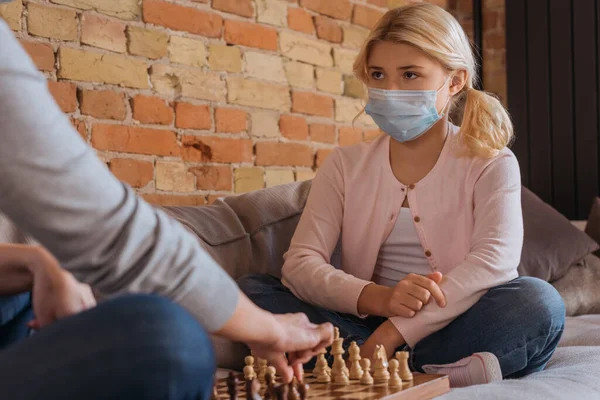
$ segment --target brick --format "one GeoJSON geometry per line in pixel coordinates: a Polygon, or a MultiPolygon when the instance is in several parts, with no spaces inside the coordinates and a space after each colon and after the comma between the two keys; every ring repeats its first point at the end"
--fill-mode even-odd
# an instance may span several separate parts
{"type": "Polygon", "coordinates": [[[123,53],[127,51],[127,39],[125,35],[126,24],[96,15],[85,13],[82,18],[81,35],[81,42],[88,45],[116,52],[123,53]]]}
{"type": "Polygon", "coordinates": [[[339,68],[343,73],[349,74],[353,74],[353,65],[358,53],[358,51],[335,48],[334,53],[335,66],[339,68]]]}
{"type": "Polygon", "coordinates": [[[505,17],[504,12],[496,10],[485,9],[483,13],[483,27],[484,31],[494,30],[495,29],[503,26],[503,22],[505,17]]]}
{"type": "Polygon", "coordinates": [[[288,11],[287,23],[289,28],[297,31],[309,34],[315,34],[315,27],[313,21],[312,15],[308,13],[308,12],[301,8],[289,8],[288,11]]]}
{"type": "Polygon", "coordinates": [[[294,172],[293,170],[266,170],[265,174],[266,182],[266,187],[268,188],[272,187],[291,183],[295,181],[294,172]]]}
{"type": "Polygon", "coordinates": [[[117,158],[111,160],[109,163],[109,169],[117,178],[135,188],[140,188],[145,186],[153,180],[154,176],[154,167],[152,162],[117,158]]]}
{"type": "Polygon", "coordinates": [[[294,60],[325,67],[329,67],[333,66],[333,61],[331,55],[331,46],[319,41],[307,38],[296,33],[284,32],[280,32],[280,39],[281,53],[286,56],[294,60]]]}
{"type": "Polygon", "coordinates": [[[184,31],[199,35],[215,38],[220,38],[223,24],[223,18],[217,14],[201,11],[195,8],[187,7],[159,0],[144,0],[143,5],[143,18],[144,22],[162,26],[180,31],[184,31]]]}
{"type": "Polygon", "coordinates": [[[206,200],[204,196],[200,195],[177,195],[165,194],[147,193],[143,193],[145,194],[140,194],[144,199],[147,202],[154,205],[159,206],[165,207],[170,206],[201,206],[206,204],[206,200]]]}
{"type": "Polygon", "coordinates": [[[175,123],[176,127],[184,129],[209,130],[212,126],[212,121],[210,109],[208,105],[195,105],[187,103],[179,102],[176,105],[176,119],[175,123]]]}
{"type": "Polygon", "coordinates": [[[344,78],[344,96],[362,99],[366,97],[366,93],[364,84],[357,78],[353,75],[345,75],[344,78]]]}
{"type": "Polygon", "coordinates": [[[105,119],[124,120],[127,114],[127,111],[125,103],[125,97],[124,93],[120,93],[109,90],[89,90],[83,89],[79,95],[81,113],[85,115],[89,115],[96,118],[105,119]]]}
{"type": "Polygon", "coordinates": [[[20,31],[22,26],[21,19],[23,8],[22,0],[15,0],[6,4],[0,5],[0,17],[3,18],[10,28],[15,31],[20,31]]]}
{"type": "Polygon", "coordinates": [[[495,32],[488,32],[485,34],[483,39],[486,47],[485,48],[487,49],[502,50],[506,48],[505,31],[499,31],[495,32]]]}
{"type": "Polygon", "coordinates": [[[349,0],[329,0],[325,1],[321,0],[301,0],[300,4],[305,8],[337,19],[348,20],[351,18],[352,12],[352,5],[349,0]]]}
{"type": "Polygon", "coordinates": [[[284,1],[278,0],[255,0],[257,5],[257,21],[261,23],[284,27],[286,25],[287,9],[287,5],[284,1]]]}
{"type": "Polygon", "coordinates": [[[165,191],[184,192],[191,192],[195,190],[195,175],[189,172],[183,162],[161,161],[156,161],[156,189],[165,191]]]}
{"type": "Polygon", "coordinates": [[[216,132],[223,133],[239,133],[247,130],[247,125],[248,113],[241,110],[229,108],[216,108],[215,112],[216,128],[216,132]]]}
{"type": "Polygon", "coordinates": [[[271,142],[260,142],[256,144],[256,165],[265,166],[312,166],[313,162],[313,152],[310,147],[302,144],[271,142]]]}
{"type": "Polygon", "coordinates": [[[315,74],[313,66],[307,64],[294,61],[288,61],[285,65],[285,70],[287,79],[289,84],[293,87],[301,88],[305,88],[309,89],[314,87],[314,76],[315,74]]]}
{"type": "Polygon", "coordinates": [[[207,72],[202,72],[198,70],[193,70],[161,64],[152,65],[150,78],[154,88],[158,93],[169,96],[180,96],[220,102],[225,102],[225,83],[217,73],[207,72]]]}
{"type": "Polygon", "coordinates": [[[297,116],[285,115],[281,115],[279,123],[279,128],[283,136],[291,140],[308,140],[309,129],[305,118],[297,116]]]}
{"type": "MultiPolygon", "coordinates": [[[[443,8],[447,8],[449,0],[425,0],[430,3],[438,6],[443,8]]],[[[490,7],[490,8],[494,6],[494,1],[488,1],[487,3],[486,1],[485,7],[490,7]]],[[[504,4],[504,2],[501,3],[504,4]]]]}
{"type": "MultiPolygon", "coordinates": [[[[414,0],[387,0],[387,7],[391,9],[401,7],[407,5],[408,5],[414,2],[414,0]]],[[[469,10],[472,9],[472,0],[468,0],[471,5],[469,10]]]]}
{"type": "Polygon", "coordinates": [[[253,144],[251,140],[247,139],[225,139],[216,137],[204,136],[183,136],[182,140],[183,146],[182,156],[185,161],[196,162],[233,163],[247,163],[252,162],[253,154],[253,144]]]}
{"type": "Polygon", "coordinates": [[[277,51],[278,47],[278,39],[277,32],[275,29],[248,22],[230,20],[226,20],[225,23],[224,38],[227,43],[264,49],[266,50],[277,51]]]}
{"type": "Polygon", "coordinates": [[[338,70],[334,70],[321,68],[316,68],[316,84],[318,90],[330,93],[337,94],[343,94],[342,81],[342,74],[338,70]]]}
{"type": "Polygon", "coordinates": [[[136,95],[131,101],[131,103],[133,118],[143,124],[154,124],[169,125],[173,122],[174,114],[173,108],[164,100],[158,97],[140,95],[136,95]]]}
{"type": "Polygon", "coordinates": [[[369,30],[356,26],[352,25],[348,25],[343,27],[343,46],[353,48],[361,48],[363,44],[367,38],[369,34],[369,30]]]}
{"type": "MultiPolygon", "coordinates": [[[[346,97],[336,99],[335,112],[335,118],[336,122],[348,123],[352,123],[359,114],[363,111],[364,107],[364,102],[358,99],[354,99],[346,97]]],[[[369,125],[375,125],[371,118],[363,112],[357,120],[358,123],[369,125]]]]}
{"type": "Polygon", "coordinates": [[[86,141],[88,136],[87,129],[85,121],[72,118],[71,117],[70,121],[72,125],[77,131],[82,138],[86,141]]]}
{"type": "Polygon", "coordinates": [[[85,10],[94,10],[100,13],[126,20],[137,20],[141,13],[141,2],[138,0],[51,0],[51,2],[85,10]]]}
{"type": "Polygon", "coordinates": [[[334,43],[341,43],[343,38],[342,29],[335,21],[327,17],[317,16],[315,18],[315,22],[317,37],[334,43]]]}
{"type": "Polygon", "coordinates": [[[315,123],[310,125],[310,131],[311,141],[323,143],[334,144],[336,139],[335,125],[323,124],[319,124],[315,123]]]}
{"type": "Polygon", "coordinates": [[[259,111],[251,113],[251,117],[252,124],[251,129],[251,135],[254,137],[277,137],[280,135],[279,130],[279,116],[277,112],[269,111],[259,111]]]}
{"type": "Polygon", "coordinates": [[[350,127],[339,127],[339,146],[347,146],[357,144],[362,141],[362,131],[360,128],[350,127]]]}
{"type": "Polygon", "coordinates": [[[198,40],[177,36],[171,36],[170,42],[168,46],[169,58],[172,62],[183,64],[195,67],[201,67],[207,65],[207,57],[205,44],[198,40]]]}
{"type": "Polygon", "coordinates": [[[27,20],[28,32],[32,35],[68,41],[73,41],[78,39],[78,26],[77,15],[75,11],[32,3],[28,3],[27,11],[27,20]]]}
{"type": "Polygon", "coordinates": [[[190,168],[190,172],[196,176],[196,185],[197,189],[202,190],[227,191],[233,191],[233,174],[230,166],[203,166],[201,167],[190,168]]]}
{"type": "Polygon", "coordinates": [[[264,188],[264,171],[259,168],[237,168],[235,171],[235,176],[234,180],[235,184],[235,193],[245,193],[262,189],[264,188]]]}
{"type": "Polygon", "coordinates": [[[315,160],[315,164],[316,168],[320,168],[323,163],[328,156],[334,151],[330,149],[321,149],[317,151],[317,152],[315,160]]]}
{"type": "Polygon", "coordinates": [[[139,27],[129,26],[127,30],[128,44],[129,53],[153,59],[161,58],[167,55],[167,51],[169,39],[168,34],[157,30],[143,28],[139,27]]]}
{"type": "Polygon", "coordinates": [[[354,6],[354,11],[352,20],[353,24],[359,25],[370,29],[374,28],[377,23],[384,14],[382,11],[363,5],[358,4],[354,6]]]}
{"type": "Polygon", "coordinates": [[[144,89],[149,87],[148,80],[147,65],[143,62],[116,55],[95,53],[82,50],[67,48],[62,47],[59,52],[59,58],[60,68],[57,73],[60,78],[91,82],[98,82],[112,84],[129,87],[144,89]]]}
{"type": "MultiPolygon", "coordinates": [[[[369,4],[383,8],[388,8],[388,0],[367,0],[368,5],[369,4]]],[[[408,0],[404,0],[406,1],[408,0]]]]}
{"type": "Polygon", "coordinates": [[[290,111],[291,103],[288,86],[277,85],[256,81],[248,80],[236,77],[227,77],[228,99],[228,103],[252,107],[271,109],[281,111],[290,111]]]}
{"type": "Polygon", "coordinates": [[[101,150],[152,155],[173,156],[178,156],[180,152],[175,132],[167,130],[162,130],[115,125],[95,124],[92,129],[92,143],[95,149],[101,150]]]}
{"type": "Polygon", "coordinates": [[[369,130],[365,130],[363,133],[363,141],[367,142],[371,142],[379,137],[384,134],[381,130],[377,129],[373,129],[369,130]]]}
{"type": "Polygon", "coordinates": [[[207,198],[207,203],[210,205],[214,204],[217,200],[221,200],[224,196],[220,194],[216,195],[208,195],[207,198]]]}
{"type": "Polygon", "coordinates": [[[253,4],[251,0],[213,0],[212,5],[213,8],[224,12],[236,14],[245,17],[252,18],[254,15],[254,8],[253,4]]]}
{"type": "Polygon", "coordinates": [[[270,81],[287,84],[287,80],[283,64],[282,57],[275,55],[271,55],[250,51],[246,51],[244,55],[244,68],[245,76],[270,81]]]}
{"type": "Polygon", "coordinates": [[[75,112],[77,108],[77,96],[76,92],[77,90],[76,86],[72,83],[66,82],[62,82],[48,81],[48,87],[56,102],[59,106],[63,112],[68,113],[75,112]]]}
{"type": "Polygon", "coordinates": [[[296,181],[298,182],[312,180],[316,175],[315,171],[309,170],[300,170],[296,172],[296,181]]]}
{"type": "Polygon", "coordinates": [[[46,71],[51,71],[54,69],[55,61],[54,52],[52,48],[49,44],[30,41],[22,40],[21,38],[20,42],[31,58],[36,65],[39,70],[46,71]]]}
{"type": "Polygon", "coordinates": [[[210,54],[209,57],[209,66],[211,70],[238,73],[242,71],[242,61],[240,49],[234,46],[216,45],[211,45],[209,49],[210,54]]]}
{"type": "Polygon", "coordinates": [[[332,97],[306,92],[292,92],[292,111],[298,113],[320,116],[329,118],[333,118],[334,101],[332,97]]]}

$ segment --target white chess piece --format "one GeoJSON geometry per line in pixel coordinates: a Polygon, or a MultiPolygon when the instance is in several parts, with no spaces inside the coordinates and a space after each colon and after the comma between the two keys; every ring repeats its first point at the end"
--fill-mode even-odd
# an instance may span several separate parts
{"type": "Polygon", "coordinates": [[[245,380],[252,380],[257,377],[254,367],[254,361],[255,361],[253,356],[249,356],[245,357],[245,363],[246,365],[243,370],[245,380]]]}
{"type": "Polygon", "coordinates": [[[259,368],[258,379],[261,384],[266,382],[265,381],[266,373],[267,371],[268,361],[264,359],[259,358],[258,361],[259,368]]]}
{"type": "Polygon", "coordinates": [[[315,376],[317,380],[317,382],[322,383],[329,383],[331,380],[328,364],[324,354],[320,354],[317,362],[316,369],[318,370],[316,375],[313,370],[313,376],[315,376]]]}
{"type": "Polygon", "coordinates": [[[396,352],[395,356],[398,361],[399,361],[400,369],[399,375],[403,381],[412,381],[413,379],[413,375],[409,368],[408,363],[409,353],[405,351],[401,351],[403,352],[396,352]]]}
{"type": "Polygon", "coordinates": [[[365,358],[361,360],[361,361],[363,372],[363,374],[360,380],[360,384],[365,385],[373,385],[374,381],[372,375],[371,377],[370,370],[371,362],[369,359],[365,358]]]}
{"type": "Polygon", "coordinates": [[[343,339],[339,337],[339,329],[335,327],[334,332],[334,340],[332,346],[331,354],[334,356],[334,360],[331,372],[331,376],[333,383],[343,385],[349,384],[349,377],[348,379],[349,372],[345,364],[343,357],[343,355],[345,352],[343,348],[343,339]]]}
{"type": "Polygon", "coordinates": [[[399,367],[399,363],[397,359],[393,359],[389,361],[389,367],[390,379],[388,383],[388,386],[393,387],[398,387],[402,388],[402,380],[398,374],[399,367]]]}
{"type": "Polygon", "coordinates": [[[387,358],[382,350],[384,349],[381,345],[377,345],[374,354],[374,373],[373,377],[376,383],[386,383],[390,380],[390,375],[387,368],[387,358]]]}
{"type": "Polygon", "coordinates": [[[360,354],[360,349],[356,343],[357,342],[352,342],[352,343],[349,349],[349,353],[350,355],[349,360],[351,363],[351,367],[349,373],[349,378],[353,380],[360,380],[363,374],[363,371],[360,364],[361,357],[360,354]]]}

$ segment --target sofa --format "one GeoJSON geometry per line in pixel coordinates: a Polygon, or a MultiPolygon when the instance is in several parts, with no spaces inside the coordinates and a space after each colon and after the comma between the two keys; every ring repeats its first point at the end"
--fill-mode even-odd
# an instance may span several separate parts
{"type": "MultiPolygon", "coordinates": [[[[213,205],[206,207],[165,207],[165,210],[198,236],[200,243],[234,279],[250,272],[265,273],[280,277],[284,254],[288,247],[310,191],[311,181],[278,186],[246,194],[218,199],[213,205]]],[[[590,253],[568,267],[561,277],[551,282],[559,291],[565,301],[567,312],[566,328],[558,349],[544,371],[518,380],[507,380],[499,383],[452,390],[440,399],[557,399],[600,399],[600,292],[597,288],[600,284],[600,259],[590,252],[598,248],[589,246],[578,249],[581,254],[590,253]]],[[[241,371],[244,365],[243,360],[249,349],[241,343],[233,343],[216,336],[213,340],[220,369],[241,371]]],[[[530,239],[527,244],[531,251],[566,251],[562,245],[558,246],[552,243],[532,244],[530,239]]],[[[549,219],[545,214],[527,219],[526,229],[538,229],[535,225],[549,219]]],[[[339,266],[341,248],[339,243],[332,255],[332,265],[339,266]]],[[[585,221],[573,222],[577,232],[585,228],[585,221]]],[[[539,212],[543,207],[535,203],[529,208],[539,212]]],[[[520,272],[527,273],[520,266],[520,272]]],[[[546,273],[542,270],[539,277],[546,273]]],[[[531,235],[526,235],[526,242],[531,235]]]]}
{"type": "MultiPolygon", "coordinates": [[[[573,227],[569,222],[538,199],[533,199],[534,203],[524,209],[526,234],[524,247],[529,259],[538,264],[543,264],[541,256],[552,253],[552,264],[566,264],[551,269],[518,267],[522,275],[538,276],[551,282],[564,297],[567,313],[566,328],[558,348],[544,371],[519,379],[452,390],[439,398],[447,400],[480,398],[485,399],[600,399],[600,289],[600,258],[593,254],[599,247],[579,230],[585,228],[585,222],[573,223],[580,228],[570,232],[563,224],[573,227]],[[535,232],[550,230],[571,237],[579,244],[575,258],[563,257],[572,250],[565,249],[564,238],[553,234],[535,239],[535,232]],[[543,226],[551,218],[541,212],[554,211],[554,226],[547,229],[543,226]]],[[[236,196],[221,198],[211,206],[191,207],[163,207],[165,211],[175,218],[197,236],[200,244],[234,279],[251,272],[270,274],[280,278],[284,254],[288,247],[310,191],[311,181],[284,185],[236,196]]],[[[244,365],[243,359],[250,352],[245,345],[214,337],[213,342],[220,371],[234,370],[241,371],[244,365]]],[[[26,242],[31,240],[0,215],[0,242],[26,242]]],[[[341,247],[339,243],[331,258],[333,266],[340,266],[341,247]]]]}

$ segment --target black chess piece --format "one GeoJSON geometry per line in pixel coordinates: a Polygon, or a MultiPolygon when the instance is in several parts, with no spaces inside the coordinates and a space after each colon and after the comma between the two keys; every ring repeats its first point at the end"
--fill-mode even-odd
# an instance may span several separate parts
{"type": "Polygon", "coordinates": [[[230,400],[235,400],[237,399],[238,389],[238,385],[239,381],[237,377],[233,372],[230,372],[227,379],[227,385],[228,393],[230,396],[230,400]]]}
{"type": "Polygon", "coordinates": [[[298,389],[300,396],[300,400],[306,400],[308,395],[309,389],[309,385],[305,383],[301,383],[300,385],[299,383],[298,389]]]}
{"type": "Polygon", "coordinates": [[[268,373],[265,375],[266,385],[264,400],[273,400],[275,396],[274,395],[274,387],[273,389],[274,384],[274,380],[272,375],[268,373]]]}
{"type": "Polygon", "coordinates": [[[288,400],[288,385],[284,384],[280,384],[274,388],[276,399],[277,400],[288,400]]]}
{"type": "Polygon", "coordinates": [[[287,400],[300,400],[300,394],[298,393],[297,386],[297,382],[295,378],[289,383],[288,388],[288,393],[287,400]]]}
{"type": "Polygon", "coordinates": [[[246,380],[246,399],[249,400],[262,400],[259,393],[260,389],[260,384],[258,380],[257,379],[254,379],[250,380],[246,380]]]}

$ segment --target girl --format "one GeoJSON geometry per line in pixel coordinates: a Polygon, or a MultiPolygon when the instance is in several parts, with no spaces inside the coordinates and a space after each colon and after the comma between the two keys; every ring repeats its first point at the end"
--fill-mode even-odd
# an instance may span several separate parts
{"type": "Polygon", "coordinates": [[[355,74],[367,85],[369,98],[365,110],[386,134],[371,143],[336,149],[318,172],[282,269],[282,282],[267,276],[247,276],[239,281],[244,291],[260,306],[275,313],[304,311],[314,323],[329,321],[340,327],[341,334],[361,345],[361,356],[371,357],[376,344],[384,344],[389,358],[398,347],[411,352],[411,369],[422,372],[447,374],[454,387],[490,382],[507,377],[520,377],[543,369],[558,343],[564,326],[564,306],[558,293],[545,281],[517,276],[523,237],[520,172],[516,158],[507,147],[513,136],[511,120],[498,100],[472,87],[476,80],[474,59],[465,33],[454,18],[438,6],[422,3],[388,11],[369,35],[354,65],[355,74]],[[462,97],[466,98],[463,120],[460,129],[448,121],[449,111],[462,97]],[[330,264],[330,256],[341,239],[342,261],[338,269],[330,264]]]}

